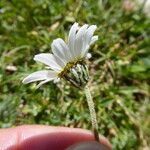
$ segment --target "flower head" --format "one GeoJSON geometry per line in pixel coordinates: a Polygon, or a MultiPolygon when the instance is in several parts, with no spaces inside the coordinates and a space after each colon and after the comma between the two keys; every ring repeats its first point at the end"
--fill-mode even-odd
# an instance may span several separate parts
{"type": "Polygon", "coordinates": [[[78,23],[74,23],[71,28],[70,30],[68,39],[68,43],[65,43],[63,39],[59,38],[54,40],[51,45],[51,47],[53,54],[49,53],[43,53],[35,55],[34,58],[35,61],[40,62],[46,65],[47,66],[47,70],[43,70],[35,72],[24,78],[22,82],[25,84],[33,82],[40,81],[38,85],[38,87],[52,80],[56,80],[60,78],[62,78],[66,79],[72,83],[74,85],[79,87],[84,85],[87,83],[88,79],[88,70],[86,65],[84,61],[87,55],[88,51],[89,48],[91,44],[98,40],[98,36],[93,36],[94,32],[97,28],[95,24],[90,26],[86,24],[80,27],[79,28],[78,23]]]}

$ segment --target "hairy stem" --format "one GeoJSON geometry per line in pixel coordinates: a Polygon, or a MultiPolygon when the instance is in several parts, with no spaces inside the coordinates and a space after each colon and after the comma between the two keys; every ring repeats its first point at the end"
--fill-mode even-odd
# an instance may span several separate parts
{"type": "Polygon", "coordinates": [[[88,86],[85,86],[84,90],[85,92],[86,97],[89,109],[91,118],[93,132],[95,137],[96,142],[97,141],[99,141],[98,126],[97,122],[95,109],[94,106],[94,102],[93,102],[91,94],[88,86]]]}

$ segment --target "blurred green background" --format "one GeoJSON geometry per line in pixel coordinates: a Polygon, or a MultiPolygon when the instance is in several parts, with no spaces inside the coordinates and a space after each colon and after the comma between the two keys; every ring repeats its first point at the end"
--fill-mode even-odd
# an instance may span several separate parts
{"type": "Polygon", "coordinates": [[[27,0],[1,0],[0,3],[0,127],[5,128],[25,124],[39,124],[75,127],[90,129],[91,125],[89,113],[84,93],[62,80],[59,84],[55,84],[52,82],[48,83],[36,91],[36,84],[23,85],[21,81],[25,76],[35,71],[42,69],[43,65],[33,62],[33,55],[43,52],[51,52],[50,45],[54,39],[60,37],[66,40],[71,25],[76,21],[82,25],[86,23],[91,24],[96,24],[98,28],[95,34],[99,35],[99,41],[89,49],[93,57],[88,61],[91,78],[90,82],[90,86],[95,104],[99,126],[99,132],[109,139],[113,146],[114,150],[148,150],[150,146],[150,68],[150,19],[143,12],[143,6],[136,8],[135,4],[129,5],[125,1],[117,0],[27,0]]]}

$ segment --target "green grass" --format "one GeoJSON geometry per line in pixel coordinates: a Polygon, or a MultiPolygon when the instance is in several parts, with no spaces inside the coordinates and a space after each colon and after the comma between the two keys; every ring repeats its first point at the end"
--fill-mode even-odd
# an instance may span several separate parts
{"type": "Polygon", "coordinates": [[[0,0],[0,6],[1,10],[0,17],[0,127],[3,128],[15,126],[23,124],[39,124],[76,127],[91,129],[91,124],[89,121],[89,113],[84,93],[62,80],[59,84],[49,83],[36,90],[36,84],[22,85],[21,80],[27,75],[32,72],[42,69],[43,65],[33,62],[33,56],[38,53],[51,51],[50,46],[51,42],[56,38],[60,37],[66,39],[71,25],[76,21],[82,24],[86,23],[91,24],[96,24],[98,28],[95,34],[99,35],[99,40],[94,46],[89,49],[93,56],[87,63],[89,64],[91,79],[90,86],[95,104],[98,118],[99,128],[99,132],[108,138],[112,143],[114,150],[133,150],[137,149],[142,150],[149,147],[150,135],[150,73],[150,30],[147,29],[150,27],[150,20],[139,9],[129,12],[122,9],[122,2],[118,0],[105,0],[102,6],[98,0],[54,0],[0,0]],[[9,64],[14,66],[18,69],[15,72],[8,69],[9,64]]]}

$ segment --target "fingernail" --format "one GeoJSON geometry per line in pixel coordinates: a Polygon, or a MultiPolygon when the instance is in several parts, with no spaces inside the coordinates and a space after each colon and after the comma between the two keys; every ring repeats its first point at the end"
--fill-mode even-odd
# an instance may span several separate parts
{"type": "Polygon", "coordinates": [[[86,141],[88,142],[84,142],[73,145],[66,149],[67,150],[111,150],[108,146],[101,144],[95,141],[86,141]]]}

